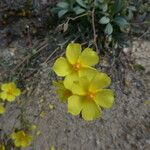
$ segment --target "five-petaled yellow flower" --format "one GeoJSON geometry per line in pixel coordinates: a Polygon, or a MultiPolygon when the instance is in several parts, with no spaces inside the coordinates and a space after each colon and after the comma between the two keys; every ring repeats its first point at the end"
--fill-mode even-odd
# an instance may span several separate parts
{"type": "Polygon", "coordinates": [[[30,144],[33,138],[32,137],[32,136],[21,130],[21,131],[16,132],[12,133],[11,137],[14,141],[15,146],[18,147],[28,147],[30,144]]]}
{"type": "Polygon", "coordinates": [[[54,64],[53,69],[58,76],[66,77],[64,81],[64,84],[65,88],[69,89],[71,86],[73,81],[72,79],[79,76],[79,77],[86,76],[88,77],[86,78],[91,78],[96,71],[97,70],[91,67],[95,65],[99,62],[99,58],[97,54],[97,53],[90,48],[85,48],[82,52],[81,45],[77,43],[71,43],[67,46],[66,53],[66,58],[62,57],[58,58],[54,64]]]}
{"type": "Polygon", "coordinates": [[[1,114],[5,113],[5,109],[3,105],[0,103],[0,114],[1,114]]]}
{"type": "Polygon", "coordinates": [[[14,101],[16,97],[20,95],[21,93],[20,89],[15,86],[17,85],[13,82],[9,82],[11,83],[6,83],[1,85],[1,88],[2,92],[0,93],[0,97],[2,100],[6,100],[12,102],[10,101],[14,101]]]}
{"type": "Polygon", "coordinates": [[[101,116],[101,107],[104,108],[111,108],[114,100],[114,95],[112,91],[112,90],[107,89],[103,89],[109,86],[111,82],[111,79],[104,73],[96,73],[93,79],[89,80],[87,77],[83,77],[79,78],[78,82],[74,83],[73,86],[72,91],[74,95],[70,96],[68,100],[68,112],[69,112],[74,115],[82,114],[83,119],[88,120],[93,120],[101,116]]]}
{"type": "Polygon", "coordinates": [[[71,90],[65,88],[63,82],[64,81],[60,81],[56,82],[53,82],[53,84],[57,89],[56,88],[56,93],[57,93],[61,101],[62,102],[66,102],[71,95],[73,95],[71,90]]]}
{"type": "Polygon", "coordinates": [[[0,150],[5,150],[5,145],[4,144],[0,144],[0,150]]]}

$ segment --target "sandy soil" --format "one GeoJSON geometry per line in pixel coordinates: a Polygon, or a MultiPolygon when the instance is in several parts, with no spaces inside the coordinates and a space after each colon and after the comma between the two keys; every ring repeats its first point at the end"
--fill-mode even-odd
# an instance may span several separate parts
{"type": "MultiPolygon", "coordinates": [[[[148,150],[150,146],[150,105],[145,103],[145,101],[149,100],[150,92],[150,80],[149,76],[150,72],[150,63],[149,59],[150,49],[150,45],[148,41],[133,41],[133,47],[125,50],[126,54],[136,61],[134,62],[141,65],[145,68],[145,71],[138,70],[136,71],[127,66],[123,66],[120,64],[113,68],[111,65],[104,65],[102,60],[98,68],[108,73],[112,79],[112,84],[111,89],[115,90],[116,96],[114,105],[112,109],[106,110],[103,111],[103,117],[91,122],[86,122],[79,117],[75,117],[68,114],[66,104],[60,103],[56,94],[54,88],[51,84],[52,77],[53,75],[49,64],[45,63],[40,66],[39,71],[32,76],[31,79],[26,80],[25,84],[26,90],[24,90],[23,95],[15,102],[6,105],[6,111],[5,115],[1,116],[0,119],[1,139],[4,135],[5,132],[7,135],[11,134],[14,128],[24,128],[23,120],[21,124],[18,117],[21,113],[25,120],[31,123],[36,125],[37,129],[33,130],[34,139],[31,146],[26,150],[49,150],[53,144],[57,150],[133,150],[148,150]],[[49,104],[53,105],[55,109],[49,109],[49,104]]],[[[16,42],[14,44],[16,48],[14,54],[12,51],[12,47],[10,48],[1,49],[1,59],[5,60],[8,56],[13,63],[17,54],[20,53],[20,49],[25,49],[16,42]]],[[[6,78],[8,71],[1,61],[0,83],[2,83],[6,78]]]]}

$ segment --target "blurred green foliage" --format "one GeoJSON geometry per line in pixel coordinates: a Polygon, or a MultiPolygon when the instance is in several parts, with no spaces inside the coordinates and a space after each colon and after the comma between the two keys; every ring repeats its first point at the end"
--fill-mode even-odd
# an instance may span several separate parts
{"type": "Polygon", "coordinates": [[[87,37],[89,41],[93,39],[93,35],[92,28],[93,30],[92,21],[92,13],[94,9],[94,20],[98,46],[102,49],[121,48],[127,45],[128,37],[127,35],[130,33],[132,25],[131,22],[133,21],[134,15],[137,11],[139,4],[137,8],[137,3],[129,0],[75,0],[64,0],[59,2],[58,2],[55,8],[53,8],[52,12],[58,16],[60,22],[65,24],[64,25],[65,30],[64,31],[74,35],[77,34],[78,37],[86,38],[87,40],[87,37]]]}
{"type": "Polygon", "coordinates": [[[51,0],[48,2],[44,2],[44,0],[35,0],[37,1],[29,0],[2,0],[0,3],[0,7],[1,11],[0,16],[0,28],[7,28],[8,24],[12,26],[9,30],[11,34],[16,35],[27,34],[26,24],[30,27],[31,35],[44,35],[50,32],[55,36],[56,34],[54,33],[56,26],[61,26],[63,32],[57,34],[61,36],[65,35],[65,38],[70,39],[75,39],[82,43],[88,42],[89,46],[94,45],[93,25],[93,21],[92,14],[94,9],[94,22],[96,37],[96,41],[99,49],[103,50],[107,49],[108,50],[115,48],[121,48],[128,45],[128,40],[133,34],[141,37],[146,31],[149,24],[150,26],[150,19],[146,20],[150,11],[150,2],[147,0],[63,0],[55,1],[55,3],[51,2],[55,0],[51,0]],[[19,23],[20,19],[22,23],[21,26],[19,23]],[[17,30],[14,28],[16,23],[17,30]]]}

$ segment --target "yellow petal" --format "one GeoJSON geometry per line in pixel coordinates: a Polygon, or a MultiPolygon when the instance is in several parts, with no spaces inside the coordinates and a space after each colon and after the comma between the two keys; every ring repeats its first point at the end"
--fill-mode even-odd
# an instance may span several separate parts
{"type": "Polygon", "coordinates": [[[91,81],[89,90],[93,92],[94,91],[100,90],[100,89],[108,87],[110,85],[111,81],[110,77],[106,74],[104,73],[97,73],[93,79],[91,81]]]}
{"type": "Polygon", "coordinates": [[[90,121],[95,119],[101,116],[101,110],[96,103],[92,100],[85,100],[84,105],[82,111],[82,116],[84,120],[90,121]]]}
{"type": "Polygon", "coordinates": [[[63,82],[64,81],[54,81],[52,82],[53,86],[60,88],[63,88],[64,87],[63,82]]]}
{"type": "Polygon", "coordinates": [[[85,77],[86,76],[90,82],[91,78],[92,80],[93,78],[96,74],[98,72],[95,68],[89,67],[85,67],[79,70],[79,77],[85,77]]]}
{"type": "Polygon", "coordinates": [[[13,94],[16,96],[20,96],[21,92],[19,88],[17,88],[15,89],[13,94]]]}
{"type": "Polygon", "coordinates": [[[8,83],[2,84],[1,89],[4,91],[9,91],[11,89],[16,89],[16,84],[13,82],[8,83]]]}
{"type": "Polygon", "coordinates": [[[66,76],[64,80],[64,85],[66,89],[70,89],[71,91],[73,83],[76,81],[78,81],[79,77],[78,78],[78,74],[79,73],[76,72],[72,73],[66,76]]]}
{"type": "Polygon", "coordinates": [[[5,109],[3,105],[0,103],[0,114],[1,114],[5,113],[5,109]]]}
{"type": "Polygon", "coordinates": [[[113,104],[114,100],[114,94],[112,90],[107,89],[103,89],[101,90],[97,93],[97,94],[95,98],[95,102],[100,106],[106,108],[111,108],[113,104]]]}
{"type": "Polygon", "coordinates": [[[54,64],[53,69],[58,76],[65,76],[71,73],[72,71],[71,65],[69,63],[65,58],[61,57],[59,58],[58,58],[54,64]]]}
{"type": "Polygon", "coordinates": [[[64,87],[63,81],[59,81],[57,82],[53,82],[53,84],[57,89],[56,88],[56,93],[57,93],[61,102],[66,102],[70,95],[71,97],[72,93],[72,92],[64,87]]]}
{"type": "Polygon", "coordinates": [[[66,102],[68,98],[72,95],[72,92],[70,90],[64,89],[59,89],[56,91],[59,96],[59,97],[61,101],[62,102],[66,102]]]}
{"type": "Polygon", "coordinates": [[[28,135],[26,135],[26,137],[22,142],[22,147],[26,147],[30,145],[33,138],[32,136],[28,135]]]}
{"type": "Polygon", "coordinates": [[[26,140],[22,140],[21,142],[21,146],[24,147],[28,147],[30,143],[25,139],[26,140]]]}
{"type": "Polygon", "coordinates": [[[93,66],[97,64],[99,62],[99,58],[97,53],[90,48],[86,48],[86,50],[85,48],[79,57],[79,61],[82,62],[80,63],[88,66],[93,66]]]}
{"type": "Polygon", "coordinates": [[[14,142],[14,143],[16,147],[20,147],[21,146],[21,142],[20,139],[16,139],[14,142]]]}
{"type": "Polygon", "coordinates": [[[81,96],[74,95],[70,97],[69,96],[68,103],[68,112],[72,114],[73,115],[78,115],[81,111],[83,107],[83,101],[81,96]]]}
{"type": "Polygon", "coordinates": [[[78,59],[81,52],[81,45],[77,43],[71,43],[67,46],[66,53],[66,57],[68,61],[72,64],[74,64],[78,59]]]}
{"type": "Polygon", "coordinates": [[[6,96],[7,101],[11,102],[15,100],[16,97],[13,95],[8,95],[7,93],[7,98],[6,96]]]}
{"type": "Polygon", "coordinates": [[[6,92],[2,92],[0,93],[0,97],[2,100],[6,100],[7,98],[7,93],[6,92]]]}
{"type": "Polygon", "coordinates": [[[11,135],[11,138],[14,139],[16,138],[16,133],[14,131],[11,135]]]}
{"type": "Polygon", "coordinates": [[[56,150],[53,144],[50,149],[51,150],[56,150]]]}
{"type": "Polygon", "coordinates": [[[1,90],[3,90],[3,91],[8,89],[9,86],[8,83],[3,84],[1,86],[1,90]]]}
{"type": "Polygon", "coordinates": [[[4,144],[0,144],[0,150],[5,150],[5,145],[4,144]]]}
{"type": "Polygon", "coordinates": [[[73,94],[81,95],[85,95],[87,93],[89,85],[89,79],[88,81],[87,77],[83,77],[79,78],[77,82],[74,82],[71,91],[72,89],[73,94]]]}

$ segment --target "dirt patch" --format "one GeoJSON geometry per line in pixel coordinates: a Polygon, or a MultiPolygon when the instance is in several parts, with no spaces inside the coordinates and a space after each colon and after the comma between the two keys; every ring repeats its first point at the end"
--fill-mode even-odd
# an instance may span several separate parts
{"type": "MultiPolygon", "coordinates": [[[[144,41],[135,41],[130,51],[132,58],[135,58],[135,63],[141,64],[147,70],[137,71],[133,70],[128,67],[122,68],[124,67],[120,64],[112,68],[111,64],[105,65],[101,58],[101,64],[97,67],[108,73],[112,79],[112,84],[111,89],[115,90],[116,96],[115,104],[112,109],[104,110],[103,113],[103,117],[92,122],[86,122],[79,117],[80,116],[75,117],[67,113],[67,109],[66,104],[60,103],[58,98],[52,85],[53,74],[51,68],[50,69],[51,63],[41,63],[38,71],[29,78],[25,80],[25,88],[24,93],[16,102],[6,105],[6,114],[0,117],[0,121],[1,137],[3,137],[5,132],[7,135],[11,134],[14,128],[24,128],[27,122],[37,125],[37,129],[33,130],[34,139],[31,146],[27,150],[48,150],[53,145],[60,150],[82,150],[119,149],[148,150],[150,146],[150,117],[149,119],[150,112],[149,105],[144,103],[149,97],[150,86],[149,69],[149,53],[150,51],[148,42],[144,41]],[[20,113],[24,118],[24,120],[19,119],[20,113]],[[49,104],[54,106],[54,109],[49,108],[49,104]]],[[[1,60],[6,60],[9,55],[9,61],[13,64],[16,59],[20,62],[19,56],[13,55],[10,48],[1,49],[1,60]]],[[[0,82],[2,83],[4,78],[6,79],[8,71],[1,62],[1,73],[0,82]]],[[[20,45],[15,43],[17,48],[18,53],[20,49],[24,49],[24,47],[21,48],[20,45]]],[[[105,58],[108,62],[110,61],[105,58]]]]}

